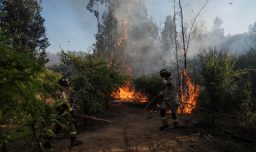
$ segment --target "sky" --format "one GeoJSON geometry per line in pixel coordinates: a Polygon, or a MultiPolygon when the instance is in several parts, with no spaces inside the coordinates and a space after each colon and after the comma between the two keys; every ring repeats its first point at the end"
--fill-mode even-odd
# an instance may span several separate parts
{"type": "MultiPolygon", "coordinates": [[[[45,21],[46,32],[49,39],[50,45],[47,49],[48,52],[55,53],[61,49],[75,51],[88,51],[89,49],[95,41],[95,37],[94,36],[97,31],[97,26],[95,17],[90,12],[86,10],[86,7],[88,0],[42,0],[42,16],[44,17],[45,21]]],[[[196,23],[203,23],[206,32],[210,30],[215,17],[220,17],[223,21],[223,27],[226,35],[232,35],[247,32],[249,25],[256,22],[256,0],[209,0],[208,4],[200,14],[196,23]]],[[[165,17],[173,13],[173,0],[144,0],[149,14],[157,24],[159,27],[163,27],[164,23],[165,17]]],[[[185,22],[191,23],[196,14],[206,0],[181,0],[184,7],[184,14],[185,22]]]]}

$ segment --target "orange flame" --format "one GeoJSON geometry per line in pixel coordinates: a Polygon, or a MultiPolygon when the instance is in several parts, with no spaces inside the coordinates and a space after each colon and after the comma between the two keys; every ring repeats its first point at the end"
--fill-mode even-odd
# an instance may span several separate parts
{"type": "Polygon", "coordinates": [[[148,98],[145,96],[140,92],[139,91],[137,92],[132,88],[131,83],[130,81],[127,81],[125,85],[119,88],[118,89],[118,90],[112,93],[112,97],[121,101],[126,102],[134,101],[135,102],[148,102],[148,98]]]}
{"type": "Polygon", "coordinates": [[[184,89],[181,84],[180,86],[181,100],[181,108],[178,109],[178,113],[183,113],[190,114],[195,109],[197,102],[198,97],[200,92],[200,86],[192,83],[191,79],[188,74],[188,72],[189,71],[185,70],[183,72],[183,77],[185,81],[185,85],[184,89]]]}

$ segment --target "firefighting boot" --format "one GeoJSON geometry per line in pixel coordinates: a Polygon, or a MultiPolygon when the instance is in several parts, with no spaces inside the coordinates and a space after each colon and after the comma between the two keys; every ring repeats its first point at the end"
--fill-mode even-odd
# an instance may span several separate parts
{"type": "Polygon", "coordinates": [[[50,129],[49,129],[43,132],[44,139],[43,137],[44,140],[43,147],[45,151],[49,152],[53,151],[53,143],[52,143],[54,139],[55,135],[53,131],[50,129]]]}
{"type": "Polygon", "coordinates": [[[163,125],[160,127],[159,128],[160,131],[162,131],[168,128],[169,126],[167,121],[167,117],[163,117],[162,120],[163,125]]]}
{"type": "Polygon", "coordinates": [[[165,125],[163,125],[158,128],[160,129],[158,130],[163,131],[169,127],[167,124],[165,125]]]}
{"type": "Polygon", "coordinates": [[[45,151],[48,152],[53,152],[53,150],[54,150],[51,142],[46,142],[46,144],[45,142],[43,146],[45,151]]]}
{"type": "Polygon", "coordinates": [[[175,113],[171,113],[172,118],[173,120],[173,124],[174,128],[178,128],[178,121],[177,114],[175,113]]]}
{"type": "Polygon", "coordinates": [[[46,142],[43,146],[44,148],[49,149],[53,148],[52,143],[48,142],[46,142]]]}
{"type": "Polygon", "coordinates": [[[73,147],[83,144],[83,142],[79,140],[76,139],[76,137],[71,137],[70,140],[71,140],[71,144],[69,148],[71,149],[73,147]]]}
{"type": "Polygon", "coordinates": [[[162,131],[168,128],[169,127],[168,124],[167,120],[166,113],[165,109],[161,109],[160,112],[160,113],[162,120],[162,124],[164,124],[160,127],[159,128],[160,131],[162,131]]]}
{"type": "Polygon", "coordinates": [[[178,128],[178,121],[174,121],[173,124],[174,128],[178,128]]]}

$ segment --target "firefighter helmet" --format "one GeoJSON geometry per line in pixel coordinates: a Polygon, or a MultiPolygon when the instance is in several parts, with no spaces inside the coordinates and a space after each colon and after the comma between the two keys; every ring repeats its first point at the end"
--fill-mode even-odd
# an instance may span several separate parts
{"type": "Polygon", "coordinates": [[[59,80],[59,84],[64,87],[67,87],[71,85],[71,79],[67,77],[63,77],[59,80]]]}
{"type": "Polygon", "coordinates": [[[164,69],[160,70],[160,76],[163,78],[167,78],[171,77],[171,73],[170,72],[169,73],[167,69],[164,69]]]}

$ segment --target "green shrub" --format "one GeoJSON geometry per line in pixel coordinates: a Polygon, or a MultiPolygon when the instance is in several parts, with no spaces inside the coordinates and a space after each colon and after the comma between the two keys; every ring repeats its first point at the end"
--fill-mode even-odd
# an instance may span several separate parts
{"type": "Polygon", "coordinates": [[[243,54],[238,57],[238,59],[237,66],[242,69],[256,69],[256,47],[255,49],[251,48],[246,54],[243,54]]]}
{"type": "Polygon", "coordinates": [[[253,101],[254,109],[252,110],[256,111],[256,49],[250,49],[249,52],[238,57],[237,67],[240,69],[244,70],[248,70],[249,71],[245,78],[244,77],[244,81],[249,81],[250,83],[251,92],[253,97],[253,101]]]}
{"type": "Polygon", "coordinates": [[[248,126],[252,125],[256,123],[255,105],[255,101],[254,88],[255,87],[254,76],[255,72],[250,69],[249,71],[246,69],[254,68],[253,63],[255,59],[250,56],[255,56],[255,52],[253,50],[249,51],[246,55],[241,55],[237,60],[233,57],[227,53],[226,53],[221,50],[219,51],[214,48],[210,48],[208,51],[204,51],[200,56],[201,62],[201,74],[204,80],[203,88],[205,88],[205,92],[201,92],[200,104],[205,107],[211,109],[211,123],[214,124],[214,115],[215,111],[224,112],[238,115],[241,123],[244,126],[248,126]]]}
{"type": "MultiPolygon", "coordinates": [[[[201,76],[202,74],[204,80],[204,84],[206,91],[209,96],[212,103],[217,105],[222,104],[226,104],[222,102],[228,101],[224,98],[226,98],[230,91],[232,91],[234,87],[234,83],[239,77],[241,73],[237,70],[235,68],[235,62],[234,58],[223,51],[221,50],[219,51],[214,48],[210,48],[209,51],[205,51],[200,55],[201,63],[201,76]]],[[[217,106],[216,108],[220,107],[221,106],[217,106]]],[[[224,109],[218,109],[221,110],[226,110],[224,109]]]]}
{"type": "Polygon", "coordinates": [[[232,99],[232,95],[235,90],[237,87],[236,81],[239,80],[240,76],[241,76],[242,72],[236,69],[235,66],[235,62],[234,58],[226,53],[222,50],[216,50],[215,48],[211,48],[207,51],[202,52],[200,56],[201,62],[201,74],[204,80],[204,84],[203,85],[208,96],[209,96],[210,102],[205,101],[205,104],[209,103],[211,104],[207,106],[212,110],[212,124],[214,124],[214,112],[217,111],[229,112],[233,110],[234,110],[235,104],[232,99]]]}

